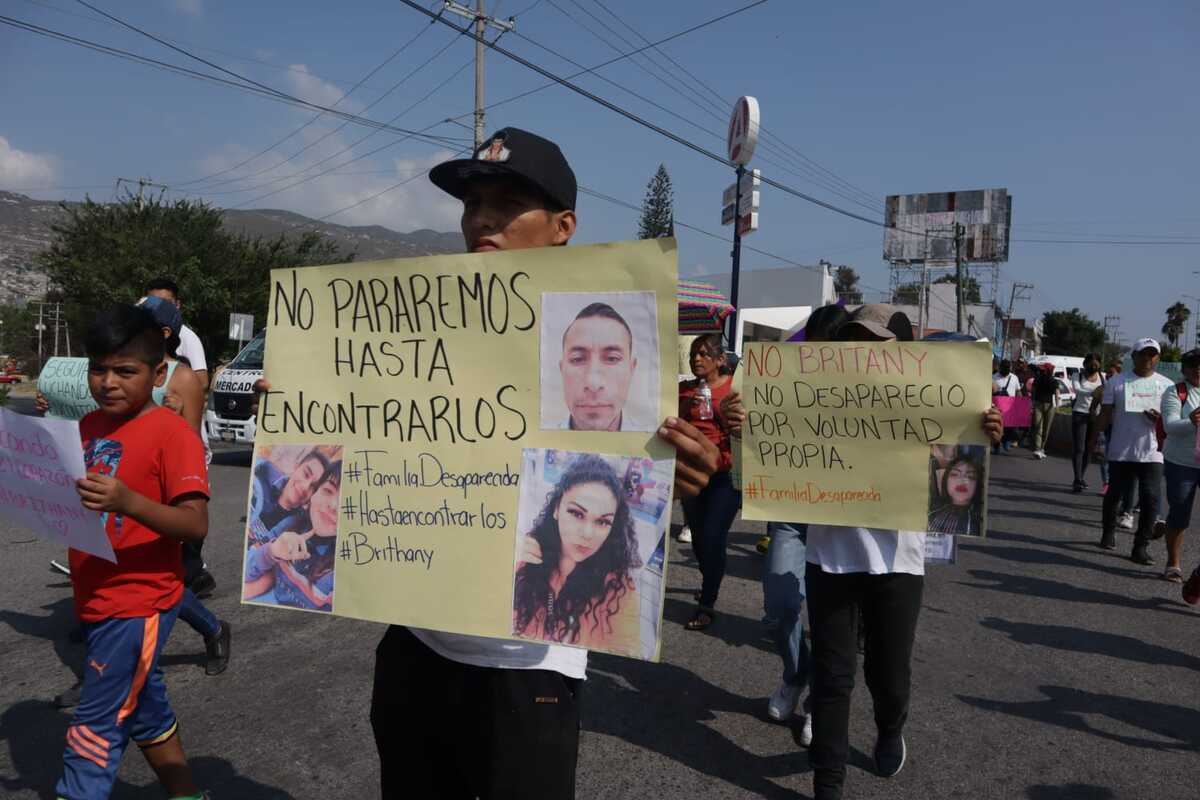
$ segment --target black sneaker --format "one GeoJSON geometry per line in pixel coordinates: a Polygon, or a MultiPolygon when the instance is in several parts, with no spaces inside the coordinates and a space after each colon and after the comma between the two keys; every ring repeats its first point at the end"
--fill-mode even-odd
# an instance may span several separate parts
{"type": "Polygon", "coordinates": [[[1116,544],[1115,533],[1110,531],[1103,534],[1099,546],[1104,549],[1108,550],[1112,550],[1116,549],[1116,544]]]}
{"type": "Polygon", "coordinates": [[[878,774],[882,777],[892,777],[899,773],[903,767],[906,759],[906,745],[902,733],[894,736],[886,737],[881,736],[875,747],[874,756],[878,774]]]}
{"type": "Polygon", "coordinates": [[[208,570],[203,570],[191,583],[189,587],[196,596],[201,599],[209,597],[215,589],[216,585],[215,579],[208,570]]]}
{"type": "Polygon", "coordinates": [[[1145,543],[1139,543],[1135,545],[1130,557],[1132,561],[1140,565],[1146,566],[1150,566],[1156,563],[1154,559],[1149,553],[1145,543]]]}
{"type": "Polygon", "coordinates": [[[1147,537],[1148,540],[1156,540],[1162,538],[1165,534],[1167,529],[1165,520],[1157,520],[1154,524],[1151,531],[1147,537]]]}
{"type": "Polygon", "coordinates": [[[205,637],[205,643],[207,658],[205,669],[205,674],[211,676],[219,675],[226,670],[230,658],[231,640],[231,626],[223,620],[217,633],[211,637],[205,637]]]}

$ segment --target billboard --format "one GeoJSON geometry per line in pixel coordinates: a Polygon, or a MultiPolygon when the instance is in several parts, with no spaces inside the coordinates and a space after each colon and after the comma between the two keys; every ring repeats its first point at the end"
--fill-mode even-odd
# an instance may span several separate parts
{"type": "Polygon", "coordinates": [[[883,258],[892,263],[955,262],[954,230],[956,225],[964,225],[963,257],[966,262],[1006,262],[1008,258],[1011,217],[1011,198],[1005,188],[953,192],[927,193],[887,196],[885,207],[883,258]]]}

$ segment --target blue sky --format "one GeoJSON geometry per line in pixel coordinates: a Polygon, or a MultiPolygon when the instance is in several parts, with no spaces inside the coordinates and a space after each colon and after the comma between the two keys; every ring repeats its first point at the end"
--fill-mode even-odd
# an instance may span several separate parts
{"type": "MultiPolygon", "coordinates": [[[[712,108],[690,90],[712,96],[677,71],[643,71],[626,59],[599,74],[670,110],[675,116],[590,75],[579,82],[599,94],[710,149],[722,150],[728,101],[743,93],[758,96],[767,133],[857,188],[838,190],[879,209],[874,213],[829,190],[829,178],[795,156],[760,149],[752,166],[798,189],[869,216],[881,217],[884,194],[1004,186],[1014,195],[1014,244],[1002,274],[1004,299],[1013,280],[1035,283],[1036,291],[1017,313],[1077,306],[1096,319],[1119,314],[1124,339],[1158,333],[1168,304],[1200,291],[1200,246],[1037,244],[1022,239],[1200,240],[1197,76],[1200,72],[1200,6],[1193,2],[854,3],[772,1],[664,46],[663,51],[725,99],[712,108]]],[[[447,157],[448,149],[404,141],[350,164],[349,160],[398,137],[381,132],[321,166],[303,172],[371,131],[352,125],[315,143],[339,124],[323,117],[265,156],[207,182],[195,180],[227,169],[297,129],[312,113],[0,26],[0,186],[43,198],[110,197],[115,177],[147,176],[221,205],[284,208],[319,217],[363,200],[447,157]],[[331,166],[333,173],[288,187],[331,166]]],[[[337,4],[278,0],[98,0],[95,4],[235,72],[326,106],[424,28],[413,43],[338,107],[379,120],[388,120],[460,70],[447,84],[394,123],[415,130],[471,111],[473,44],[393,0],[337,4]],[[367,112],[363,107],[444,47],[442,54],[367,112]]],[[[543,133],[561,144],[584,186],[637,204],[658,163],[665,163],[675,183],[677,218],[719,234],[720,195],[732,175],[723,167],[562,88],[553,87],[489,112],[487,129],[509,124],[543,133]]],[[[760,229],[745,243],[793,261],[850,263],[861,273],[870,298],[889,285],[879,228],[849,219],[764,186],[760,229]]],[[[579,69],[537,47],[543,44],[589,67],[617,53],[578,24],[582,22],[628,51],[597,19],[636,41],[596,0],[500,0],[499,16],[518,14],[518,31],[501,44],[562,75],[579,69]]],[[[179,54],[105,21],[72,0],[12,0],[4,14],[159,59],[203,69],[179,54]]],[[[399,230],[457,228],[457,206],[420,178],[332,218],[342,224],[381,224],[399,230]]],[[[738,7],[746,2],[602,0],[608,9],[653,41],[738,7]]],[[[636,229],[636,213],[583,195],[578,243],[628,239],[636,229]]],[[[728,269],[728,243],[681,229],[681,273],[696,274],[728,269]]],[[[486,98],[492,103],[546,82],[524,68],[488,53],[486,98]]],[[[448,137],[470,137],[468,129],[444,123],[429,132],[448,137]]],[[[745,253],[745,269],[781,265],[767,256],[745,253]]]]}

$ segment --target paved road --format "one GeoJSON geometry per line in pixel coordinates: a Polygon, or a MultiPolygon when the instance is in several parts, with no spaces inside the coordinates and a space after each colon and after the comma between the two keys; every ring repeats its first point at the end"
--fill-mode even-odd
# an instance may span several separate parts
{"type": "MultiPolygon", "coordinates": [[[[1097,550],[1099,497],[1068,492],[1070,467],[1063,459],[1035,462],[1022,453],[994,460],[991,537],[962,547],[958,565],[930,567],[914,659],[914,698],[908,732],[910,764],[892,781],[872,776],[869,764],[873,738],[869,699],[860,688],[854,708],[848,798],[1028,798],[1197,800],[1200,787],[1200,613],[1181,602],[1177,588],[1124,558],[1130,539],[1123,536],[1119,554],[1097,550]]],[[[226,675],[207,679],[200,665],[201,641],[183,626],[172,636],[164,662],[194,770],[216,800],[332,800],[377,797],[377,766],[367,717],[373,650],[382,626],[237,605],[238,537],[249,464],[244,454],[225,453],[213,470],[215,498],[207,556],[220,584],[210,606],[234,624],[234,663],[226,675]]],[[[720,603],[722,616],[707,635],[682,630],[698,578],[689,547],[679,547],[671,561],[663,664],[649,664],[610,657],[591,658],[577,786],[581,798],[796,798],[812,796],[808,759],[787,727],[765,721],[765,698],[775,687],[780,668],[761,627],[760,559],[752,549],[758,526],[738,522],[730,547],[729,575],[720,603]]],[[[51,798],[68,718],[48,700],[71,683],[81,653],[67,640],[72,626],[68,583],[47,568],[57,551],[20,531],[0,529],[0,796],[17,800],[51,798]]],[[[114,799],[145,800],[161,797],[140,757],[129,754],[114,799]]],[[[1186,564],[1200,560],[1200,544],[1187,542],[1186,564]]]]}

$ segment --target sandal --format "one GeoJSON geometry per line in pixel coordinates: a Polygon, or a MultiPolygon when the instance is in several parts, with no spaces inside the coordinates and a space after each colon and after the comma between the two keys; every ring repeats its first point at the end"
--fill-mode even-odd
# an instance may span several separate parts
{"type": "Polygon", "coordinates": [[[712,609],[698,608],[691,620],[685,624],[685,628],[690,631],[702,631],[707,629],[715,620],[715,613],[712,609]]]}
{"type": "Polygon", "coordinates": [[[1164,573],[1163,577],[1166,581],[1178,584],[1183,584],[1183,574],[1181,568],[1177,567],[1167,567],[1164,573]]]}

